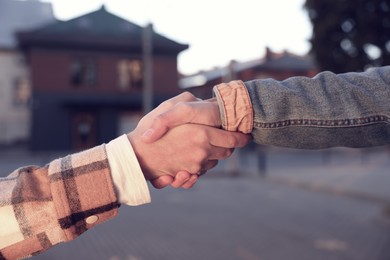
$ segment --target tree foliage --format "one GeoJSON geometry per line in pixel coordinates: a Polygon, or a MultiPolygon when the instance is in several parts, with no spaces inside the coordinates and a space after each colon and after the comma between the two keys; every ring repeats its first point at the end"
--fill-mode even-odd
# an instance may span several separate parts
{"type": "Polygon", "coordinates": [[[376,66],[390,65],[390,0],[306,0],[305,7],[307,11],[313,27],[313,31],[311,41],[312,46],[311,51],[321,70],[330,70],[337,73],[352,71],[363,71],[369,67],[376,66]]]}

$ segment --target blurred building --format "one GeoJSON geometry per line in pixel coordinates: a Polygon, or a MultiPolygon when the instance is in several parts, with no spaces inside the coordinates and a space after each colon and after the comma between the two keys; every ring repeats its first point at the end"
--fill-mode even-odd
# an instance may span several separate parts
{"type": "MultiPolygon", "coordinates": [[[[144,28],[110,13],[102,5],[101,9],[67,21],[59,21],[39,28],[18,33],[19,45],[26,55],[31,74],[33,103],[31,129],[31,149],[36,150],[81,150],[108,141],[122,133],[129,132],[142,117],[144,72],[143,47],[143,36],[144,28]]],[[[155,83],[153,91],[153,105],[179,93],[178,80],[177,57],[180,52],[188,48],[187,44],[180,44],[152,31],[151,37],[152,53],[151,61],[152,72],[151,81],[155,83]]]]}
{"type": "Polygon", "coordinates": [[[54,21],[51,3],[42,2],[35,0],[22,1],[12,0],[0,0],[0,145],[9,145],[21,142],[26,142],[29,136],[30,112],[29,104],[31,91],[29,73],[24,57],[18,50],[15,32],[24,29],[30,29],[54,21]]]}
{"type": "Polygon", "coordinates": [[[272,51],[267,47],[264,57],[245,62],[232,61],[228,66],[215,68],[207,71],[201,71],[198,73],[188,76],[182,77],[179,82],[180,87],[191,92],[198,97],[203,98],[209,98],[212,94],[212,87],[222,82],[226,82],[237,79],[245,81],[256,79],[272,78],[278,80],[283,80],[290,77],[297,76],[304,76],[311,77],[318,73],[318,70],[312,58],[308,55],[302,56],[296,55],[285,51],[281,53],[277,53],[272,51]]]}

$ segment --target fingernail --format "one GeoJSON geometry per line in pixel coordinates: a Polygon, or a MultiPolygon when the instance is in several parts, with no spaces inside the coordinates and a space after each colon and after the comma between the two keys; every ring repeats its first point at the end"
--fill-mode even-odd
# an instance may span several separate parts
{"type": "Polygon", "coordinates": [[[142,136],[145,137],[150,137],[154,131],[151,127],[150,129],[149,129],[145,132],[144,132],[142,136]]]}

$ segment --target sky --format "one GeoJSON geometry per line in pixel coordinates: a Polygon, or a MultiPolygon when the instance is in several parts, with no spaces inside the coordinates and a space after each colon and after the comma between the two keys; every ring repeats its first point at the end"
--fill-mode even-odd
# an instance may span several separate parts
{"type": "Polygon", "coordinates": [[[225,66],[232,60],[247,61],[263,57],[266,46],[270,47],[274,51],[280,52],[286,50],[301,55],[306,54],[310,48],[309,39],[311,35],[311,25],[303,6],[305,0],[186,0],[85,0],[45,0],[52,3],[55,16],[61,20],[67,20],[96,10],[104,4],[107,10],[138,25],[145,26],[151,22],[156,32],[180,43],[189,44],[189,48],[178,55],[178,70],[184,74],[189,74],[219,66],[225,66]]]}

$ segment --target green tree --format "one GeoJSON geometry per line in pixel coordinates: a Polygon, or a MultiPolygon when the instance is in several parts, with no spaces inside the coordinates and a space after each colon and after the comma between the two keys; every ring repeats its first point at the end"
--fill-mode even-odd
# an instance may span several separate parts
{"type": "Polygon", "coordinates": [[[390,0],[306,0],[305,7],[307,11],[313,27],[313,31],[311,40],[311,52],[316,60],[321,70],[329,70],[338,73],[350,71],[362,71],[371,66],[377,66],[390,65],[390,0]]]}

